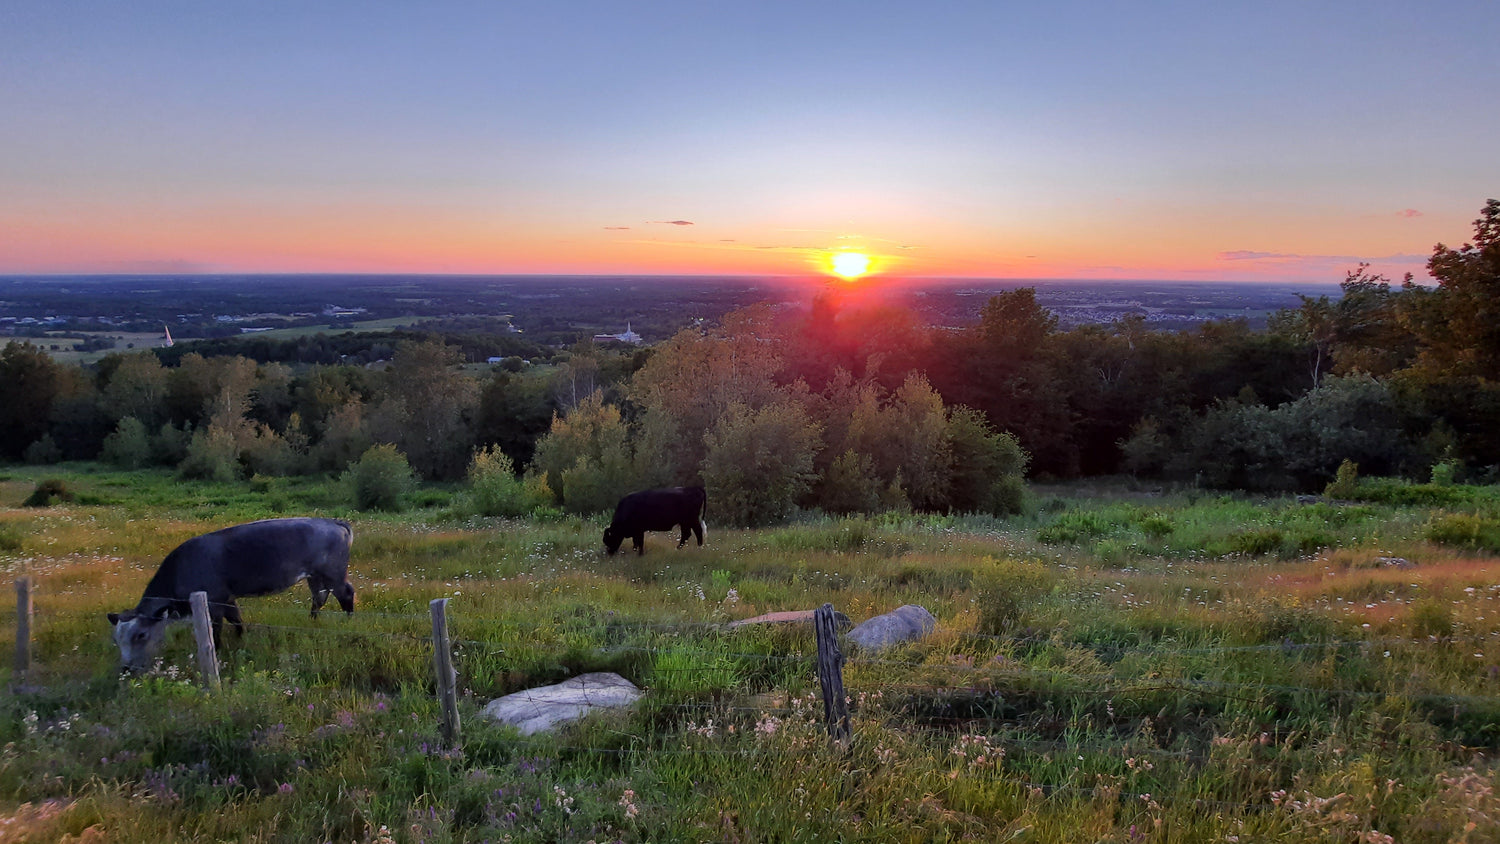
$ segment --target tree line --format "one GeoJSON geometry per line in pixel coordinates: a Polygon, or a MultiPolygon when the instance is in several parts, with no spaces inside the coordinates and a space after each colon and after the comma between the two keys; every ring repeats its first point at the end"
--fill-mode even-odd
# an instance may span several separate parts
{"type": "Polygon", "coordinates": [[[101,459],[123,466],[167,465],[192,478],[344,471],[375,446],[387,445],[425,479],[454,480],[499,466],[519,485],[497,498],[585,513],[606,509],[625,490],[676,483],[706,483],[722,518],[748,525],[778,521],[798,507],[855,513],[889,509],[1006,513],[1021,506],[1021,474],[1057,478],[1120,472],[1246,490],[1321,490],[1346,459],[1373,473],[1425,478],[1438,465],[1446,476],[1493,481],[1500,469],[1500,201],[1487,202],[1471,242],[1455,249],[1438,244],[1427,266],[1437,285],[1395,284],[1361,266],[1348,274],[1338,298],[1312,297],[1275,315],[1264,332],[1230,319],[1189,331],[1153,331],[1140,316],[1063,332],[1029,287],[992,297],[975,325],[951,330],[924,325],[911,311],[830,289],[803,309],[757,306],[734,311],[713,329],[687,329],[649,349],[617,352],[582,344],[548,352],[549,365],[467,372],[458,365],[491,350],[524,352],[517,338],[432,335],[247,341],[113,355],[90,369],[59,364],[33,345],[12,342],[0,351],[0,456],[13,460],[101,459]]]}

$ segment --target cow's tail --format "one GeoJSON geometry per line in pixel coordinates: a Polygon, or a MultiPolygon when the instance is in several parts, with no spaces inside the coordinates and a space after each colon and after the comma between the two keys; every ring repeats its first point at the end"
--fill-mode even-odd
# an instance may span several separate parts
{"type": "Polygon", "coordinates": [[[699,512],[699,525],[701,536],[706,540],[707,533],[706,514],[706,488],[700,488],[702,495],[699,512]]]}
{"type": "Polygon", "coordinates": [[[344,544],[346,548],[352,548],[353,536],[353,532],[352,527],[349,522],[341,519],[332,519],[333,522],[343,529],[345,536],[344,544]]]}

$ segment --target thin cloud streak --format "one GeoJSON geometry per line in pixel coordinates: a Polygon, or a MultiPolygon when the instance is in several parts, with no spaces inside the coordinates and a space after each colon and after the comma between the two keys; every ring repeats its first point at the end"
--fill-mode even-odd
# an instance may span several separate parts
{"type": "Polygon", "coordinates": [[[1402,263],[1425,262],[1428,256],[1424,255],[1405,253],[1381,256],[1326,255],[1265,252],[1246,250],[1217,252],[1216,259],[1220,261],[1264,261],[1350,263],[1367,262],[1402,263]]]}

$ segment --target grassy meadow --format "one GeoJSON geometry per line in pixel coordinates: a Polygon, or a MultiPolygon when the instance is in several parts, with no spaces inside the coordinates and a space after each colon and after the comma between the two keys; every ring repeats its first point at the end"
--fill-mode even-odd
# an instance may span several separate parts
{"type": "MultiPolygon", "coordinates": [[[[34,670],[23,678],[0,666],[0,841],[176,842],[723,841],[1232,841],[1427,842],[1500,840],[1495,760],[1500,747],[1500,489],[1365,483],[1357,500],[1310,503],[1187,492],[1148,496],[1119,487],[1035,489],[1027,515],[1008,520],[893,514],[877,518],[808,518],[767,530],[710,530],[706,546],[676,550],[669,534],[650,534],[646,556],[603,554],[602,519],[536,523],[473,516],[462,487],[422,487],[404,513],[358,513],[338,481],[283,478],[217,485],[71,463],[65,467],[0,467],[0,568],[35,580],[34,670]],[[243,602],[247,634],[226,636],[220,692],[199,689],[188,625],[177,625],[155,671],[122,679],[105,612],[132,607],[164,554],[190,536],[252,518],[312,513],[352,521],[357,612],[308,619],[306,589],[243,602]],[[827,603],[859,621],[909,602],[927,607],[939,620],[932,636],[876,654],[846,653],[854,738],[834,745],[824,733],[810,628],[723,628],[725,621],[827,603]],[[482,719],[481,706],[496,696],[595,670],[617,671],[648,691],[636,708],[593,718],[555,735],[526,737],[482,719]],[[459,747],[443,746],[432,682],[429,600],[448,596],[464,734],[459,747]],[[74,499],[48,507],[20,506],[42,478],[63,479],[74,499]]],[[[0,641],[14,641],[14,602],[0,606],[0,641]]]]}

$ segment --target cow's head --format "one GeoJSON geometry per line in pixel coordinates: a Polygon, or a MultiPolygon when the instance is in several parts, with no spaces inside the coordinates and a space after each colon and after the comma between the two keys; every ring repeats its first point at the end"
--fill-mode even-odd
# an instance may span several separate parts
{"type": "Polygon", "coordinates": [[[139,614],[133,610],[122,613],[109,613],[108,617],[113,627],[113,639],[120,649],[123,668],[133,672],[139,672],[149,667],[161,646],[164,631],[171,618],[166,611],[151,615],[139,614]]]}
{"type": "Polygon", "coordinates": [[[619,549],[625,538],[624,532],[617,532],[612,525],[604,530],[603,541],[607,551],[610,555],[614,555],[619,549]]]}

